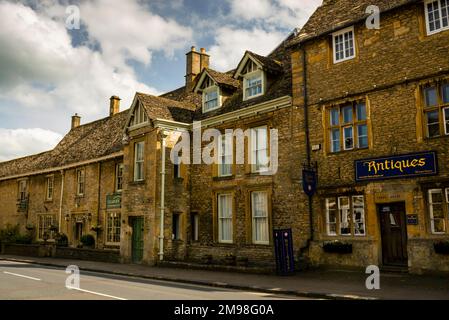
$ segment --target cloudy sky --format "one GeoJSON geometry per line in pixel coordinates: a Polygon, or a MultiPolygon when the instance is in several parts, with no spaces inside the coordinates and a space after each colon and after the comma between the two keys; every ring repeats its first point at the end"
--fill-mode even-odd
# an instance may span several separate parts
{"type": "Polygon", "coordinates": [[[294,28],[302,26],[313,11],[321,4],[321,0],[86,0],[0,0],[0,162],[51,149],[70,128],[70,116],[79,112],[84,123],[107,116],[110,95],[119,95],[122,99],[122,109],[128,108],[136,90],[152,94],[160,94],[184,85],[185,54],[192,45],[206,48],[211,57],[211,67],[223,72],[235,67],[246,49],[261,54],[269,54],[294,28]],[[66,8],[75,5],[80,10],[80,28],[69,30],[66,23],[72,12],[66,8]]]}

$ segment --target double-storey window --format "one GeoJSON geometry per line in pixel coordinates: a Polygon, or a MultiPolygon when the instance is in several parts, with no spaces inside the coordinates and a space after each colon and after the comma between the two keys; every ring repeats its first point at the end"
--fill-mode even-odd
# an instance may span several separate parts
{"type": "Polygon", "coordinates": [[[76,193],[77,191],[77,196],[83,196],[85,192],[85,169],[79,169],[76,171],[77,177],[77,186],[76,193]]]}
{"type": "Polygon", "coordinates": [[[252,128],[250,134],[250,153],[249,155],[251,167],[251,171],[254,173],[267,172],[269,165],[269,161],[268,146],[269,148],[268,139],[268,130],[267,126],[260,126],[262,127],[252,128]]]}
{"type": "Polygon", "coordinates": [[[328,124],[330,132],[330,152],[339,152],[343,150],[348,150],[368,148],[368,129],[366,104],[363,102],[356,102],[348,104],[331,108],[329,112],[328,124]]]}
{"type": "Polygon", "coordinates": [[[364,196],[351,196],[353,197],[345,196],[326,199],[326,231],[328,236],[335,236],[339,235],[344,236],[363,236],[366,234],[365,225],[365,213],[364,196]]]}
{"type": "Polygon", "coordinates": [[[144,180],[144,142],[142,141],[140,142],[135,143],[134,148],[134,181],[140,181],[144,180]]]}
{"type": "Polygon", "coordinates": [[[426,18],[427,32],[429,35],[445,30],[449,30],[449,0],[426,0],[425,3],[425,10],[426,18]]]}
{"type": "Polygon", "coordinates": [[[433,189],[429,190],[428,195],[428,199],[430,219],[431,231],[434,234],[443,234],[447,232],[447,224],[449,216],[449,188],[444,189],[433,189]]]}
{"type": "Polygon", "coordinates": [[[107,243],[120,243],[121,222],[121,217],[120,213],[108,213],[107,216],[107,243]]]}
{"type": "Polygon", "coordinates": [[[232,174],[233,154],[232,150],[233,146],[233,139],[232,135],[228,135],[222,134],[219,139],[218,150],[218,176],[221,177],[231,176],[232,174]]]}
{"type": "Polygon", "coordinates": [[[342,30],[337,32],[333,34],[333,49],[334,63],[338,63],[344,61],[349,60],[355,57],[355,49],[354,28],[352,27],[342,30]]]}
{"type": "Polygon", "coordinates": [[[429,138],[445,135],[449,135],[449,82],[436,85],[428,86],[423,89],[424,116],[425,120],[426,134],[429,138]]]}
{"type": "Polygon", "coordinates": [[[218,194],[217,198],[218,224],[218,242],[223,243],[233,243],[233,194],[218,194]]]}
{"type": "Polygon", "coordinates": [[[251,192],[251,210],[252,232],[252,242],[255,244],[269,244],[269,223],[268,200],[268,196],[267,192],[261,191],[251,192]]]}

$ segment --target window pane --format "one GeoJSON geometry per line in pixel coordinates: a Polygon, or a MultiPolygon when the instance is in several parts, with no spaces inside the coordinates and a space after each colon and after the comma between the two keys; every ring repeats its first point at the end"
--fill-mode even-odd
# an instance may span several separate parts
{"type": "Polygon", "coordinates": [[[352,198],[353,202],[353,210],[354,230],[354,234],[357,235],[365,235],[365,222],[364,201],[364,197],[362,196],[355,196],[352,198]]]}
{"type": "Polygon", "coordinates": [[[339,129],[335,129],[331,131],[331,140],[332,152],[339,152],[340,150],[340,131],[339,129]]]}
{"type": "Polygon", "coordinates": [[[436,111],[428,112],[426,113],[427,123],[428,133],[428,137],[436,137],[440,135],[439,113],[438,109],[436,111]]]}
{"type": "Polygon", "coordinates": [[[252,192],[252,224],[253,238],[253,242],[258,243],[265,243],[269,242],[268,219],[268,209],[267,196],[266,192],[252,192]]]}
{"type": "Polygon", "coordinates": [[[333,110],[332,108],[330,113],[331,119],[331,126],[335,126],[339,125],[339,110],[338,108],[334,108],[333,110]]]}
{"type": "Polygon", "coordinates": [[[442,23],[443,27],[448,27],[449,25],[449,0],[441,0],[442,19],[442,23]]]}
{"type": "Polygon", "coordinates": [[[368,134],[367,125],[359,125],[358,128],[358,147],[361,148],[367,148],[368,146],[368,134]]]}
{"type": "Polygon", "coordinates": [[[218,230],[218,237],[220,242],[232,242],[232,195],[218,195],[218,225],[219,223],[218,230]]]}
{"type": "MultiPolygon", "coordinates": [[[[444,104],[449,103],[449,84],[446,84],[442,86],[442,92],[443,102],[446,103],[444,104]]],[[[449,0],[448,0],[448,4],[449,2],[449,0]]]]}
{"type": "Polygon", "coordinates": [[[446,109],[443,109],[444,116],[445,134],[449,134],[449,108],[445,108],[446,109]]]}
{"type": "Polygon", "coordinates": [[[344,129],[344,146],[345,150],[349,150],[354,148],[353,128],[354,127],[347,127],[345,128],[344,129]]]}
{"type": "Polygon", "coordinates": [[[425,102],[427,107],[429,107],[436,106],[438,103],[437,95],[437,91],[435,87],[429,87],[431,88],[427,88],[424,90],[425,96],[425,102]]]}
{"type": "Polygon", "coordinates": [[[431,31],[435,31],[440,29],[441,27],[440,17],[439,6],[439,1],[435,1],[427,4],[428,14],[429,30],[431,31]]]}
{"type": "Polygon", "coordinates": [[[327,226],[327,231],[328,235],[336,235],[337,233],[337,204],[334,198],[328,198],[330,199],[326,199],[326,206],[327,210],[326,214],[327,214],[326,218],[327,226]]]}
{"type": "Polygon", "coordinates": [[[357,106],[357,120],[359,121],[363,121],[367,119],[366,108],[366,107],[365,103],[358,103],[357,106]]]}
{"type": "Polygon", "coordinates": [[[352,123],[353,121],[353,107],[351,106],[347,106],[342,108],[343,118],[343,122],[346,123],[352,123]]]}
{"type": "Polygon", "coordinates": [[[430,190],[429,193],[429,202],[432,204],[439,204],[443,202],[443,194],[442,190],[438,189],[439,190],[430,190]]]}

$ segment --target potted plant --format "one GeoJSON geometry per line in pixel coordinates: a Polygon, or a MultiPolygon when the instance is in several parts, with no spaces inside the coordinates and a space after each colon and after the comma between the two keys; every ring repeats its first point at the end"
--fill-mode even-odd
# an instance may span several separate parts
{"type": "Polygon", "coordinates": [[[439,254],[443,254],[448,255],[449,253],[449,241],[439,241],[441,242],[434,243],[434,247],[435,253],[439,254]]]}
{"type": "Polygon", "coordinates": [[[84,249],[84,247],[89,248],[93,248],[95,245],[95,239],[92,235],[88,234],[87,235],[83,235],[80,240],[80,241],[83,246],[84,249]]]}
{"type": "Polygon", "coordinates": [[[351,243],[347,243],[336,240],[337,241],[333,241],[327,242],[323,244],[323,248],[324,252],[331,253],[347,254],[351,254],[352,252],[352,245],[351,243]]]}

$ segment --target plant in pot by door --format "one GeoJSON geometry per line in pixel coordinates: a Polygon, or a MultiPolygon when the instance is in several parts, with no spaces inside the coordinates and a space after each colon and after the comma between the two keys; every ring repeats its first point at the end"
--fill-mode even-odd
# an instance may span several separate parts
{"type": "Polygon", "coordinates": [[[87,235],[83,235],[80,240],[81,243],[83,248],[94,248],[95,244],[95,239],[92,235],[88,234],[87,235]]]}

